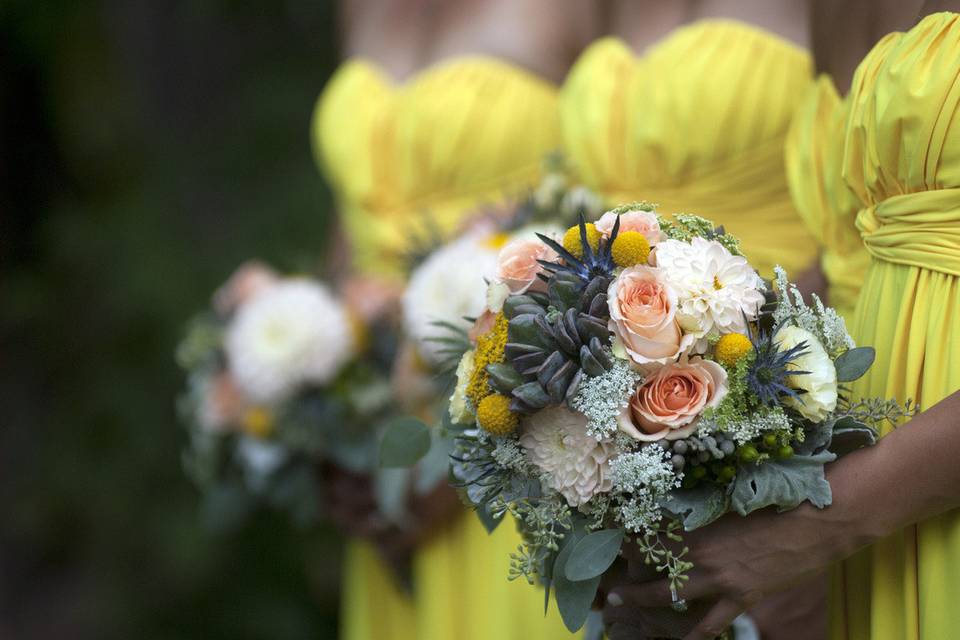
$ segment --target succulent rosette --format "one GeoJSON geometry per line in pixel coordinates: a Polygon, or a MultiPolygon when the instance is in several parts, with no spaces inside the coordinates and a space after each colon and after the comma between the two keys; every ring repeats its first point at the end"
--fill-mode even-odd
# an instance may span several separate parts
{"type": "MultiPolygon", "coordinates": [[[[318,516],[317,464],[325,459],[358,472],[377,469],[377,425],[392,416],[387,370],[395,349],[386,341],[367,339],[366,335],[390,335],[389,331],[368,330],[340,296],[319,280],[301,276],[284,276],[259,262],[246,263],[214,294],[212,309],[194,319],[176,355],[188,375],[188,387],[178,405],[190,437],[183,457],[185,469],[202,491],[210,518],[235,517],[263,504],[287,510],[297,522],[308,524],[318,516]]],[[[232,522],[220,521],[213,524],[226,527],[232,522]]]]}
{"type": "Polygon", "coordinates": [[[679,602],[689,562],[668,541],[734,510],[743,515],[770,505],[785,511],[806,501],[824,509],[832,497],[822,469],[838,455],[874,442],[879,421],[896,420],[913,410],[890,401],[850,398],[843,384],[862,376],[873,363],[873,349],[855,346],[838,314],[814,296],[809,306],[779,268],[773,283],[760,278],[741,251],[737,239],[704,218],[682,214],[664,218],[649,203],[636,203],[609,210],[592,223],[583,218],[565,231],[511,238],[472,280],[475,321],[460,350],[451,350],[456,377],[449,403],[449,428],[456,438],[450,473],[488,527],[495,527],[509,512],[519,524],[526,544],[511,559],[510,575],[540,582],[555,591],[560,612],[571,631],[582,627],[601,576],[612,565],[624,540],[638,545],[651,563],[668,576],[679,602]]]}

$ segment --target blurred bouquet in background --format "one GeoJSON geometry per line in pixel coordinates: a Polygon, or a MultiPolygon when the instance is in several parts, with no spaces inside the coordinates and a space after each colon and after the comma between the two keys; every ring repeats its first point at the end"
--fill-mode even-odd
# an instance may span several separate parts
{"type": "Polygon", "coordinates": [[[686,606],[679,593],[691,566],[680,543],[683,531],[703,527],[731,510],[743,515],[772,505],[783,511],[807,501],[822,509],[832,501],[823,466],[842,454],[875,441],[878,422],[897,419],[912,409],[882,400],[850,402],[842,385],[863,375],[873,362],[873,349],[854,345],[840,316],[815,298],[811,308],[779,268],[775,288],[762,280],[741,253],[737,239],[700,217],[678,214],[668,221],[645,202],[610,210],[593,223],[580,222],[563,232],[519,233],[504,244],[473,296],[474,325],[443,353],[456,363],[456,385],[449,402],[449,431],[455,435],[450,474],[490,529],[509,513],[520,526],[525,542],[511,558],[509,577],[542,582],[554,594],[564,621],[573,632],[585,623],[601,579],[614,562],[625,539],[635,542],[649,565],[669,578],[678,609],[686,606]]]}
{"type": "Polygon", "coordinates": [[[393,415],[388,373],[394,355],[394,331],[365,326],[362,303],[349,306],[324,284],[309,277],[283,277],[261,263],[245,263],[213,297],[213,308],[195,318],[177,352],[178,363],[187,371],[188,385],[178,405],[191,437],[183,458],[185,471],[204,492],[208,516],[215,526],[226,526],[260,504],[287,510],[297,523],[310,524],[317,519],[322,498],[318,493],[319,465],[323,460],[362,474],[377,471],[377,430],[393,415]]]}

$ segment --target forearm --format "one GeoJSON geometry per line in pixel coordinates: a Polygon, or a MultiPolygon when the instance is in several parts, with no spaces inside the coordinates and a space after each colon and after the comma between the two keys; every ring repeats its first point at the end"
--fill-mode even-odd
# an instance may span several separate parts
{"type": "Polygon", "coordinates": [[[847,555],[910,524],[935,516],[960,506],[960,392],[956,392],[883,438],[874,446],[853,453],[829,466],[826,474],[834,491],[833,505],[820,515],[828,528],[848,532],[836,551],[847,555]]]}

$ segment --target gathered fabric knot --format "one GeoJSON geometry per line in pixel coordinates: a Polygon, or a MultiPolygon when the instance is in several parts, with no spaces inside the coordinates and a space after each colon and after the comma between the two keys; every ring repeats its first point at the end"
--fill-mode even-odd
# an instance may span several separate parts
{"type": "Polygon", "coordinates": [[[960,188],[947,188],[892,196],[882,201],[859,210],[856,223],[868,252],[877,259],[895,263],[915,266],[960,277],[960,188]]]}

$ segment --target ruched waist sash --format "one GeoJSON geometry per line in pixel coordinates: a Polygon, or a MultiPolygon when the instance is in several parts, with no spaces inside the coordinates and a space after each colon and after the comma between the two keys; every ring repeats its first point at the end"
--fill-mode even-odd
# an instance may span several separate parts
{"type": "Polygon", "coordinates": [[[856,223],[869,253],[877,259],[895,263],[915,266],[960,277],[960,187],[892,196],[877,204],[859,211],[856,223]]]}

